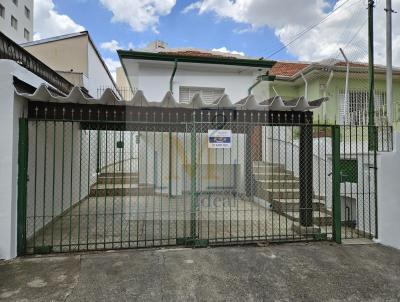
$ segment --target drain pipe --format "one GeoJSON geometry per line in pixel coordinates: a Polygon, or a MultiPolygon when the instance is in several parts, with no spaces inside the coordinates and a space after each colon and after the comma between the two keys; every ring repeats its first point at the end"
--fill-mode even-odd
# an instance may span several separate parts
{"type": "MultiPolygon", "coordinates": [[[[169,145],[168,150],[169,148],[169,157],[168,170],[169,168],[168,175],[169,178],[168,195],[170,199],[172,196],[172,133],[170,132],[168,137],[169,145]]],[[[178,60],[176,59],[175,59],[174,66],[170,79],[170,91],[173,95],[173,82],[177,69],[178,64],[178,60]]]]}
{"type": "Polygon", "coordinates": [[[178,60],[176,59],[175,58],[174,66],[170,79],[170,90],[172,94],[173,92],[173,82],[177,69],[178,64],[178,60]]]}
{"type": "MultiPolygon", "coordinates": [[[[324,94],[323,92],[324,99],[327,95],[327,91],[329,87],[334,75],[334,71],[332,69],[329,76],[329,77],[325,85],[324,94]]],[[[324,102],[323,105],[323,116],[325,122],[326,120],[326,102],[324,102]]]]}
{"type": "Polygon", "coordinates": [[[259,77],[258,75],[256,82],[248,88],[248,95],[251,95],[252,90],[262,82],[265,81],[274,81],[276,77],[275,76],[265,75],[260,75],[259,77]]]}
{"type": "Polygon", "coordinates": [[[308,100],[308,84],[307,80],[304,75],[303,72],[300,72],[300,74],[305,84],[305,99],[308,100]]]}
{"type": "Polygon", "coordinates": [[[346,72],[345,89],[344,107],[344,114],[346,118],[346,112],[348,101],[348,93],[349,77],[350,65],[347,57],[344,52],[342,48],[339,48],[340,51],[346,63],[346,72]]]}

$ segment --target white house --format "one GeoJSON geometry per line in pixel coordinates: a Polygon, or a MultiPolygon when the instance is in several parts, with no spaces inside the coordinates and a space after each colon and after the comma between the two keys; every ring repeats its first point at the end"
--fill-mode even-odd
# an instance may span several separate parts
{"type": "Polygon", "coordinates": [[[33,0],[0,0],[0,30],[11,39],[17,43],[22,43],[32,41],[33,33],[33,0]]]}
{"type": "Polygon", "coordinates": [[[251,87],[260,80],[260,76],[266,75],[268,70],[273,66],[273,62],[268,60],[248,58],[242,56],[213,51],[208,51],[190,48],[167,48],[165,43],[156,40],[146,48],[140,51],[118,51],[121,62],[132,90],[141,90],[150,101],[159,101],[163,99],[166,91],[171,91],[178,102],[189,102],[195,94],[199,93],[203,100],[212,102],[225,94],[229,95],[232,100],[239,100],[247,96],[250,90],[260,102],[270,96],[260,93],[251,87]]]}

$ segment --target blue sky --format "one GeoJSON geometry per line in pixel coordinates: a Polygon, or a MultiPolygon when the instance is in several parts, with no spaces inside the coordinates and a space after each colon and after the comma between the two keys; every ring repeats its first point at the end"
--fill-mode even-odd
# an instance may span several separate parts
{"type": "MultiPolygon", "coordinates": [[[[154,40],[159,39],[167,42],[170,47],[193,47],[207,49],[226,47],[228,49],[243,52],[249,56],[259,57],[265,56],[283,45],[274,34],[273,30],[266,27],[243,33],[237,33],[248,26],[240,24],[228,19],[220,19],[211,13],[207,13],[200,16],[194,11],[182,13],[183,9],[195,1],[191,0],[178,1],[168,16],[159,17],[158,34],[149,29],[143,32],[134,32],[127,23],[111,22],[112,13],[96,0],[53,0],[58,12],[69,15],[75,22],[85,27],[90,33],[97,46],[106,41],[117,40],[123,47],[131,43],[136,47],[141,47],[154,40]]],[[[297,57],[284,51],[274,58],[291,60],[297,57]]],[[[110,56],[110,52],[100,49],[104,56],[110,56]]]]}
{"type": "MultiPolygon", "coordinates": [[[[270,54],[292,40],[300,33],[316,23],[322,22],[284,50],[271,58],[276,60],[305,61],[316,61],[339,57],[339,47],[344,48],[348,58],[353,61],[365,61],[367,57],[366,39],[367,35],[366,21],[367,17],[366,0],[67,0],[35,0],[35,38],[43,38],[87,29],[111,70],[119,64],[114,48],[141,48],[150,42],[157,39],[167,42],[170,47],[192,47],[204,49],[224,49],[243,53],[247,56],[268,58],[270,54]],[[111,43],[115,47],[105,47],[111,43]]],[[[396,13],[393,17],[394,43],[394,63],[400,65],[400,23],[400,15],[396,13]]],[[[375,32],[380,33],[385,31],[384,0],[378,0],[375,11],[375,32]]],[[[383,63],[385,59],[385,39],[383,34],[376,34],[375,39],[377,63],[383,63]]],[[[393,0],[393,8],[400,8],[400,0],[393,0]]]]}

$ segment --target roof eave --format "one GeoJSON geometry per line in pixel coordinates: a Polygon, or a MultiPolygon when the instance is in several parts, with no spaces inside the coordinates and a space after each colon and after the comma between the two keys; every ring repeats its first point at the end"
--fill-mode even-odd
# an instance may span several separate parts
{"type": "Polygon", "coordinates": [[[182,55],[178,55],[154,53],[147,52],[131,51],[119,50],[117,51],[121,61],[124,59],[135,59],[139,60],[160,61],[174,62],[176,59],[180,62],[204,64],[227,65],[236,66],[254,67],[263,68],[272,68],[276,61],[258,60],[246,59],[230,58],[202,57],[182,55]]]}

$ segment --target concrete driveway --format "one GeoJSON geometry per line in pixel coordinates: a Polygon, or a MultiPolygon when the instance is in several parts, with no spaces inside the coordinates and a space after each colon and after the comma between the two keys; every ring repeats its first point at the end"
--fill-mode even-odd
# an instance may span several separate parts
{"type": "Polygon", "coordinates": [[[338,245],[330,243],[311,243],[309,244],[293,244],[271,245],[263,247],[248,246],[244,247],[226,247],[199,249],[184,249],[136,250],[24,258],[0,263],[0,301],[248,301],[400,301],[400,251],[377,244],[361,245],[338,245]]]}

